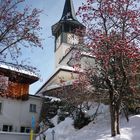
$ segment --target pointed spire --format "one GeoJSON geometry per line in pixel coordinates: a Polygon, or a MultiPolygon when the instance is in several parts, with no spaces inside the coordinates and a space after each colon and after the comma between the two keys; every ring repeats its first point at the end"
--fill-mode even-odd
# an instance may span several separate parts
{"type": "Polygon", "coordinates": [[[68,24],[71,25],[69,24],[74,25],[75,25],[74,28],[79,28],[77,27],[84,28],[85,28],[85,26],[79,22],[77,18],[76,17],[76,16],[73,3],[72,0],[65,0],[65,3],[62,16],[60,20],[55,24],[52,26],[52,34],[55,36],[58,31],[64,24],[68,26],[68,24]]]}
{"type": "Polygon", "coordinates": [[[68,20],[72,19],[73,20],[77,20],[76,15],[75,17],[76,14],[75,13],[74,6],[72,0],[66,0],[65,3],[62,16],[61,19],[62,20],[68,20]]]}

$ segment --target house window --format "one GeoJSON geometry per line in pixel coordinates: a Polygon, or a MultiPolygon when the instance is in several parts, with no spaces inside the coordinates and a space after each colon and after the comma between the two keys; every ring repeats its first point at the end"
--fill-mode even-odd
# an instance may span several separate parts
{"type": "Polygon", "coordinates": [[[36,112],[36,104],[30,104],[30,110],[28,111],[32,112],[36,112]]]}
{"type": "Polygon", "coordinates": [[[0,115],[2,112],[2,102],[0,102],[0,115]]]}
{"type": "Polygon", "coordinates": [[[30,133],[30,127],[27,127],[21,126],[20,131],[22,133],[30,133]]]}
{"type": "Polygon", "coordinates": [[[13,127],[11,126],[13,125],[3,125],[3,129],[1,130],[8,132],[12,132],[13,127]]]}

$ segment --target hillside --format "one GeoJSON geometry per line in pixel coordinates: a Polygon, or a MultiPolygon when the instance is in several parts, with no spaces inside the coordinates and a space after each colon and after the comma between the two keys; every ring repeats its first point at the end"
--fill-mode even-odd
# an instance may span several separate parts
{"type": "MultiPolygon", "coordinates": [[[[100,114],[99,114],[98,118],[95,122],[95,123],[92,122],[90,123],[86,126],[79,130],[74,129],[73,125],[73,120],[70,118],[66,118],[65,121],[62,122],[58,124],[56,123],[57,117],[57,116],[52,120],[55,125],[55,127],[51,129],[49,129],[45,132],[44,133],[46,136],[46,140],[52,140],[52,130],[56,131],[55,132],[54,140],[140,140],[140,115],[131,116],[129,122],[127,122],[125,118],[122,115],[121,118],[121,135],[119,135],[114,138],[110,137],[110,126],[109,113],[105,112],[100,114]]],[[[40,140],[38,136],[36,140],[40,140]]]]}

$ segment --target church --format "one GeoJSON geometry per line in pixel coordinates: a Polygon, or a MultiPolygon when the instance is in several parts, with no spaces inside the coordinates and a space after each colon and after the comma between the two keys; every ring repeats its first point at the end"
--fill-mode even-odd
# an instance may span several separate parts
{"type": "MultiPolygon", "coordinates": [[[[72,0],[66,0],[65,3],[63,11],[62,16],[58,22],[52,26],[52,34],[55,38],[55,47],[54,51],[55,55],[55,71],[51,76],[44,84],[36,93],[36,95],[47,96],[52,96],[62,98],[70,93],[75,91],[70,88],[73,84],[73,83],[78,76],[74,67],[73,66],[77,63],[74,57],[74,52],[75,54],[76,50],[83,47],[82,45],[83,37],[76,32],[78,30],[83,31],[86,29],[84,25],[77,20],[74,8],[74,6],[72,0]],[[65,94],[64,91],[64,87],[65,89],[65,94]]],[[[87,61],[93,65],[94,62],[93,57],[84,51],[81,54],[80,64],[83,69],[85,66],[87,61]]]]}

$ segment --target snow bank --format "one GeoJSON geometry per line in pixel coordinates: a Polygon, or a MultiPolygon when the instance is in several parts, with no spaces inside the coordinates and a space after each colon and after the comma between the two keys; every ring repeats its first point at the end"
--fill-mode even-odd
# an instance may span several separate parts
{"type": "MultiPolygon", "coordinates": [[[[106,116],[103,114],[97,119],[95,124],[92,122],[88,125],[83,128],[79,130],[74,129],[72,123],[73,125],[73,120],[70,118],[66,118],[65,121],[62,122],[58,124],[53,128],[52,129],[48,129],[44,134],[46,135],[46,140],[52,140],[52,130],[56,131],[55,132],[54,136],[55,135],[54,140],[140,140],[140,115],[137,115],[130,117],[130,121],[128,122],[124,119],[126,118],[121,118],[121,135],[119,135],[114,138],[113,139],[110,135],[110,121],[108,115],[106,116]]],[[[56,116],[53,120],[55,123],[56,125],[56,118],[57,118],[56,116]]],[[[35,140],[39,140],[39,136],[38,138],[35,140]]]]}
{"type": "MultiPolygon", "coordinates": [[[[44,133],[46,136],[46,140],[52,140],[52,132],[54,129],[55,134],[54,135],[54,140],[66,140],[68,136],[75,132],[75,130],[72,125],[73,121],[71,118],[66,118],[65,121],[62,122],[57,125],[53,128],[49,129],[45,132],[44,133]]],[[[56,118],[58,117],[56,117],[52,120],[56,123],[56,118]]],[[[38,136],[36,140],[40,140],[40,139],[38,136]]]]}

